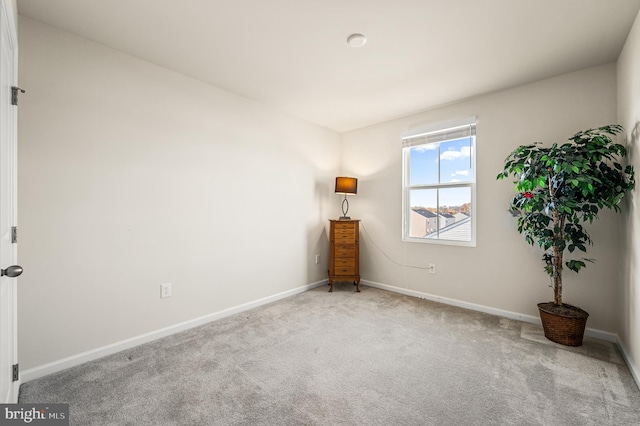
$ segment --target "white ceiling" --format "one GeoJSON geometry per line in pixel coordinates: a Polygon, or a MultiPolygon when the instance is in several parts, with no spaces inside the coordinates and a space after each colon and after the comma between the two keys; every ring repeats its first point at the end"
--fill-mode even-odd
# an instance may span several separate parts
{"type": "Polygon", "coordinates": [[[276,108],[325,127],[341,132],[369,125],[465,98],[616,60],[640,7],[640,0],[17,0],[19,13],[276,108]],[[368,40],[365,46],[356,49],[347,46],[346,37],[357,32],[365,34],[368,40]]]}

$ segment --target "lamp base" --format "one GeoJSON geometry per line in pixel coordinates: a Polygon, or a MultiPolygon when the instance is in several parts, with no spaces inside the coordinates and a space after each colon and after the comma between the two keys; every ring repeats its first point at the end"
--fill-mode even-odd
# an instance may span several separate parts
{"type": "Polygon", "coordinates": [[[351,218],[347,216],[343,216],[339,217],[339,220],[351,220],[351,218]]]}

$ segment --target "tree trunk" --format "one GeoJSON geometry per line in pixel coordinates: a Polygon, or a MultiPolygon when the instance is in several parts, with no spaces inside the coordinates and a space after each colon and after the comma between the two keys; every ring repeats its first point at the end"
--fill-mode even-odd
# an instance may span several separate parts
{"type": "MultiPolygon", "coordinates": [[[[562,279],[563,257],[563,252],[555,243],[553,246],[553,261],[552,259],[553,267],[554,299],[555,304],[562,305],[562,279]]],[[[554,232],[554,241],[564,241],[563,222],[565,221],[560,219],[560,215],[558,211],[554,209],[553,214],[554,230],[559,228],[559,232],[554,232]]]]}

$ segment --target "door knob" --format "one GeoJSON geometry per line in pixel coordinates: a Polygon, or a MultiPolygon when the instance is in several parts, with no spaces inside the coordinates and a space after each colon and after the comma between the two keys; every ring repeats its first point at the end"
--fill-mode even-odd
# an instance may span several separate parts
{"type": "Polygon", "coordinates": [[[17,277],[22,274],[23,270],[24,269],[20,266],[16,265],[11,265],[13,266],[10,266],[5,269],[0,270],[0,276],[6,276],[12,278],[17,277]]]}

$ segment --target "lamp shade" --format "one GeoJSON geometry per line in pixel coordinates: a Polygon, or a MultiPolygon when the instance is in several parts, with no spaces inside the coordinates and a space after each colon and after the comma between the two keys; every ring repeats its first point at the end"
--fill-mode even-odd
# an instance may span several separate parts
{"type": "Polygon", "coordinates": [[[335,193],[353,194],[357,194],[357,178],[347,177],[336,177],[335,186],[335,193]]]}

